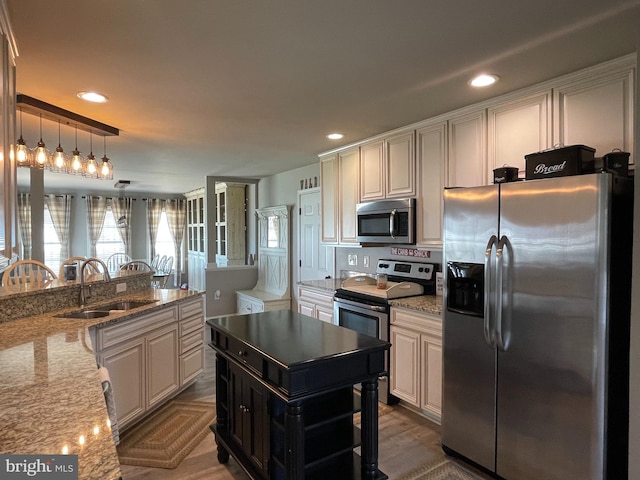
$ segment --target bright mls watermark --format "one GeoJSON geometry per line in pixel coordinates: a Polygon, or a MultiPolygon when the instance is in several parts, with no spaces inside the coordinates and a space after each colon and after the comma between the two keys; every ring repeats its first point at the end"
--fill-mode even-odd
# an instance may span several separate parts
{"type": "Polygon", "coordinates": [[[8,455],[4,454],[0,456],[0,479],[5,480],[27,480],[31,479],[42,480],[78,480],[78,455],[8,455]]]}

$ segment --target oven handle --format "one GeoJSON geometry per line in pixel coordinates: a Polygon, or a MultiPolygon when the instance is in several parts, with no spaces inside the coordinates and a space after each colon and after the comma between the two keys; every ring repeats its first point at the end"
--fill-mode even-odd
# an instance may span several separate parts
{"type": "Polygon", "coordinates": [[[360,308],[367,310],[378,312],[386,312],[388,307],[384,306],[374,305],[369,305],[362,303],[358,302],[334,297],[334,301],[338,304],[342,304],[360,308]]]}

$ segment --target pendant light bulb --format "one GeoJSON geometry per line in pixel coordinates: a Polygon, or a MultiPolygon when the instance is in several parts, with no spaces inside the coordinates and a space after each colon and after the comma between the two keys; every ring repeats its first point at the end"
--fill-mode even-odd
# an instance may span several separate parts
{"type": "Polygon", "coordinates": [[[75,130],[75,148],[72,153],[72,156],[70,168],[70,173],[77,174],[83,174],[83,160],[81,155],[77,147],[77,124],[75,130]]]}
{"type": "Polygon", "coordinates": [[[20,137],[17,142],[16,149],[16,159],[19,166],[29,166],[29,150],[23,138],[22,133],[22,109],[20,109],[20,137]]]}
{"type": "Polygon", "coordinates": [[[106,155],[106,137],[104,137],[104,155],[102,158],[102,163],[100,171],[100,178],[109,180],[113,179],[113,167],[109,160],[109,159],[106,155]]]}
{"type": "Polygon", "coordinates": [[[67,160],[62,147],[61,148],[60,135],[60,121],[58,121],[58,129],[59,143],[52,157],[52,170],[56,172],[62,173],[66,173],[67,169],[67,160]]]}
{"type": "Polygon", "coordinates": [[[49,162],[50,155],[46,148],[45,144],[42,139],[42,115],[40,115],[40,139],[36,147],[34,154],[34,163],[36,167],[40,168],[44,168],[49,162]]]}
{"type": "Polygon", "coordinates": [[[90,153],[87,157],[86,164],[85,176],[93,178],[97,178],[98,172],[98,166],[95,157],[92,152],[92,132],[90,132],[90,153]]]}

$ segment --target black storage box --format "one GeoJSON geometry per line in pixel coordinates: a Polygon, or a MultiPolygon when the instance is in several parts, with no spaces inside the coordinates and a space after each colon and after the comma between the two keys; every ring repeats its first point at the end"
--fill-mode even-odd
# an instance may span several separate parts
{"type": "Polygon", "coordinates": [[[629,175],[629,169],[628,169],[630,153],[629,152],[615,151],[604,155],[603,157],[596,157],[594,160],[594,168],[595,172],[609,172],[619,176],[628,177],[629,175]]]}
{"type": "Polygon", "coordinates": [[[494,177],[493,184],[518,181],[518,172],[519,171],[517,167],[512,167],[504,166],[493,170],[494,177]]]}
{"type": "Polygon", "coordinates": [[[574,145],[536,153],[525,155],[526,169],[526,180],[593,173],[594,171],[594,157],[595,149],[584,145],[574,145]]]}

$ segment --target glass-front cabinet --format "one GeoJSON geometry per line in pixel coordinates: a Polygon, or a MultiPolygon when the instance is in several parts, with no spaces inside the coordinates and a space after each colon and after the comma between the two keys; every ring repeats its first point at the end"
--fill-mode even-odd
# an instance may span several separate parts
{"type": "Polygon", "coordinates": [[[187,234],[188,256],[188,281],[190,289],[201,290],[205,289],[206,246],[205,235],[205,205],[204,198],[205,190],[202,188],[184,194],[187,199],[187,234]]]}

